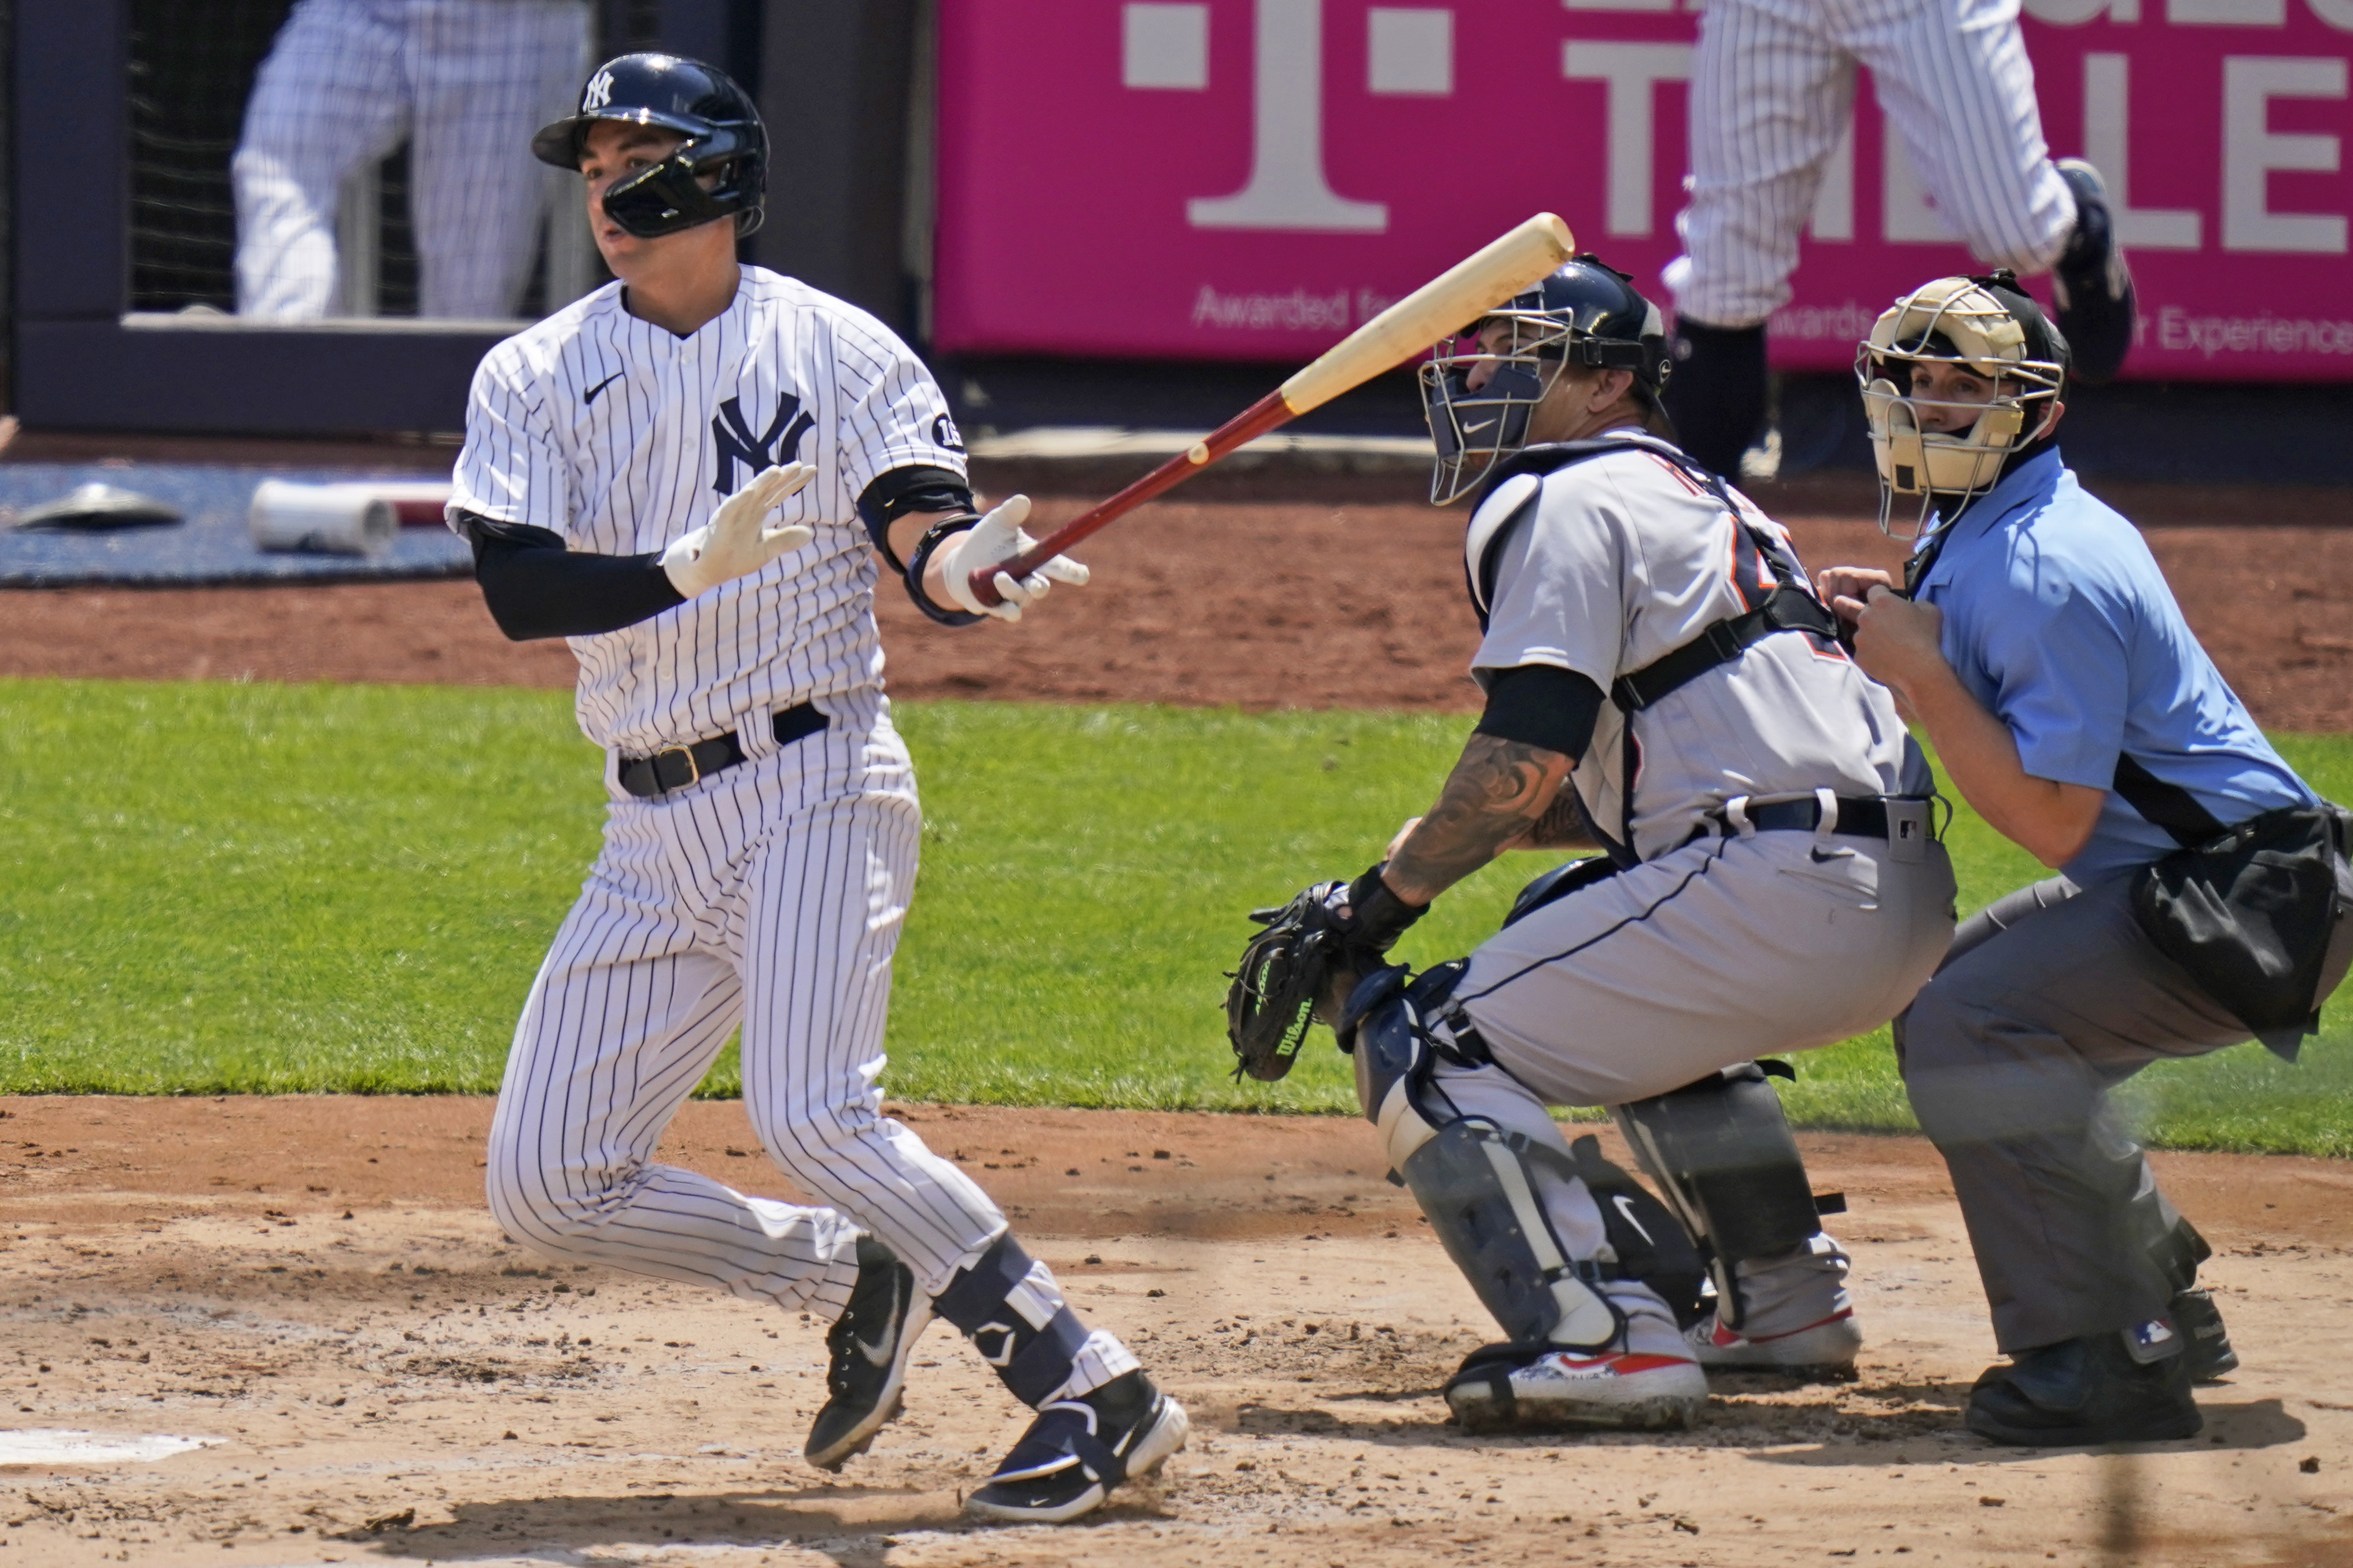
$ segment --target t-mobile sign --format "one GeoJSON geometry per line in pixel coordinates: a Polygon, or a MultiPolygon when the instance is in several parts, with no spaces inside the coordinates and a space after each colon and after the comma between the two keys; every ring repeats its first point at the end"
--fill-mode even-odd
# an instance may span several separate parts
{"type": "MultiPolygon", "coordinates": [[[[1288,360],[1306,357],[1533,211],[1556,210],[1593,249],[1669,306],[1658,274],[1675,253],[1695,0],[1481,0],[1476,5],[1376,5],[1355,0],[957,0],[943,7],[935,342],[949,351],[1288,360]]],[[[2088,156],[2107,175],[2140,289],[2142,330],[2127,374],[2221,380],[2353,380],[2353,297],[2344,286],[2352,194],[2343,165],[2353,0],[2028,0],[2025,30],[2052,150],[2088,156]]],[[[1900,290],[1939,273],[1976,269],[1926,195],[1865,75],[1855,112],[1815,198],[1791,302],[1772,319],[1775,361],[1788,368],[1843,368],[1870,321],[1900,290]]]]}

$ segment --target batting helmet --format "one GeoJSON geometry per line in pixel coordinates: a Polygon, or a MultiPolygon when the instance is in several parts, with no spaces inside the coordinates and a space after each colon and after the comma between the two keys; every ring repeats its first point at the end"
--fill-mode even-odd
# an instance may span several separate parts
{"type": "Polygon", "coordinates": [[[1914,536],[1939,502],[1955,514],[2028,452],[2047,429],[2051,409],[2063,391],[2069,352],[2064,339],[2008,271],[1979,278],[1943,277],[1909,291],[1881,315],[1857,352],[1856,366],[1882,489],[1881,525],[1891,533],[1894,497],[1919,496],[1914,536]],[[1941,400],[1915,395],[1914,367],[1934,363],[1955,366],[1987,384],[1985,399],[1941,400]],[[1931,428],[1935,423],[1950,423],[1955,412],[1968,417],[1967,428],[1952,431],[1931,428]]]}
{"type": "Polygon", "coordinates": [[[1671,371],[1661,310],[1633,287],[1631,279],[1588,253],[1577,257],[1435,349],[1419,372],[1425,412],[1438,454],[1430,500],[1442,505],[1473,489],[1494,465],[1526,444],[1530,417],[1567,363],[1630,371],[1639,395],[1652,406],[1671,371]],[[1490,374],[1479,387],[1470,385],[1471,372],[1483,365],[1490,374]],[[1489,331],[1498,321],[1510,329],[1500,335],[1489,331]]]}
{"type": "Polygon", "coordinates": [[[739,237],[760,226],[769,147],[765,127],[751,98],[725,74],[698,61],[660,53],[640,52],[610,59],[591,75],[582,90],[576,113],[542,128],[533,139],[533,150],[541,162],[575,171],[588,128],[600,121],[660,126],[688,139],[662,162],[617,181],[603,195],[604,209],[626,232],[649,239],[732,216],[739,237]]]}

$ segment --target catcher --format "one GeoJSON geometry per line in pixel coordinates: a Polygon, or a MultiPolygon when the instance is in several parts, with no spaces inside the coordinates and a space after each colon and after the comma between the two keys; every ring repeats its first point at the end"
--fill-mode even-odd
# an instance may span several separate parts
{"type": "Polygon", "coordinates": [[[1484,636],[1472,665],[1486,707],[1438,800],[1353,884],[1324,883],[1262,919],[1228,1000],[1241,1071],[1281,1077],[1313,1016],[1335,1026],[1388,1160],[1507,1338],[1472,1354],[1445,1392],[1461,1425],[1681,1425],[1706,1400],[1705,1367],[1850,1368],[1861,1342],[1844,1285],[1848,1259],[1830,1237],[1759,1056],[1820,1046],[1886,1024],[1934,971],[1953,931],[1954,877],[1930,816],[1931,775],[1889,699],[1849,660],[1779,526],[1648,428],[1668,373],[1661,313],[1621,275],[1588,256],[1575,260],[1439,350],[1421,375],[1437,457],[1435,503],[1477,490],[1464,545],[1467,584],[1484,636]],[[1441,891],[1509,848],[1602,848],[1535,880],[1502,930],[1469,957],[1412,975],[1383,956],[1441,891]],[[1571,1148],[1546,1108],[1608,1105],[1677,1220],[1585,1138],[1571,1148]]]}

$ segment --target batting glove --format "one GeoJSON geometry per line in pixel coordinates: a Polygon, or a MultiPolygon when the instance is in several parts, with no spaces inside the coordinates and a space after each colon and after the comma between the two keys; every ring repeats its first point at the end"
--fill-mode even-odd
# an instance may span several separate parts
{"type": "Polygon", "coordinates": [[[940,550],[938,559],[949,594],[962,609],[1010,622],[1018,620],[1024,609],[1044,596],[1056,582],[1082,586],[1090,580],[1089,568],[1063,555],[1055,555],[1019,580],[1000,570],[994,574],[993,583],[1003,602],[994,606],[983,605],[972,593],[969,579],[975,572],[1011,559],[1032,548],[1036,542],[1020,527],[1031,510],[1029,497],[1016,494],[990,511],[974,527],[958,535],[940,550]]]}
{"type": "Polygon", "coordinates": [[[777,558],[805,546],[815,537],[812,528],[797,524],[766,528],[766,521],[780,504],[807,486],[817,471],[813,465],[796,463],[765,469],[719,506],[710,522],[687,533],[666,549],[659,561],[678,593],[690,599],[726,582],[756,572],[777,558]]]}

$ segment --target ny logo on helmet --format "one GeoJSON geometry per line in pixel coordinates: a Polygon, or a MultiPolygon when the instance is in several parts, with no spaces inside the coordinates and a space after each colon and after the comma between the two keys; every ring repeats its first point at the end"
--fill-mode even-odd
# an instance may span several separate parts
{"type": "Polygon", "coordinates": [[[589,81],[584,89],[580,110],[585,112],[602,109],[609,103],[614,84],[614,74],[608,69],[600,69],[589,81]]]}
{"type": "Polygon", "coordinates": [[[782,393],[776,413],[765,431],[754,437],[735,396],[722,401],[719,415],[710,422],[715,447],[714,489],[723,497],[732,495],[737,487],[736,468],[740,462],[755,474],[779,463],[796,460],[800,441],[814,422],[793,393],[782,393]]]}

